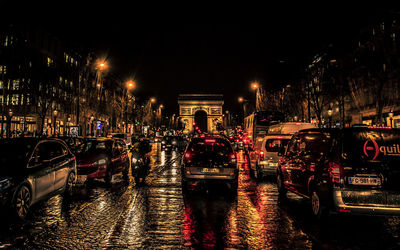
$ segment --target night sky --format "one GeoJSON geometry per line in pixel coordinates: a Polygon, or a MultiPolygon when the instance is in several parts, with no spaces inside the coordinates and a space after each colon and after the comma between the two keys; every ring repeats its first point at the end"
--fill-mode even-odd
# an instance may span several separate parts
{"type": "MultiPolygon", "coordinates": [[[[89,5],[80,10],[79,5],[62,5],[50,11],[44,7],[35,12],[33,20],[39,24],[63,35],[72,40],[76,40],[94,49],[98,54],[107,56],[113,73],[125,78],[132,76],[137,80],[138,88],[134,91],[143,99],[152,96],[157,97],[159,104],[163,103],[168,114],[177,113],[177,96],[181,93],[222,93],[225,97],[225,109],[237,112],[240,107],[237,101],[238,96],[250,97],[254,96],[249,87],[250,82],[257,81],[266,86],[279,86],[290,82],[308,58],[322,45],[343,40],[350,41],[359,28],[373,21],[380,9],[375,6],[360,6],[339,5],[333,0],[333,4],[311,5],[283,3],[279,6],[238,6],[222,5],[217,7],[213,5],[173,6],[146,7],[114,4],[110,2],[98,9],[89,5]]],[[[33,11],[28,16],[32,17],[33,11]]]]}

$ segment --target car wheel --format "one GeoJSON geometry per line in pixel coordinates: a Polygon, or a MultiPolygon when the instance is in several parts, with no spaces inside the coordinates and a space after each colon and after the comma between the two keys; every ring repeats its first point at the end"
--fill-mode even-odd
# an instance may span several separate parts
{"type": "Polygon", "coordinates": [[[72,196],[73,192],[73,188],[74,188],[76,182],[75,177],[75,175],[72,171],[68,176],[66,183],[65,191],[64,195],[68,196],[72,196]]]}
{"type": "Polygon", "coordinates": [[[110,185],[112,180],[112,175],[111,170],[109,166],[107,166],[106,173],[104,179],[104,180],[107,185],[110,185]]]}
{"type": "Polygon", "coordinates": [[[283,180],[282,175],[278,173],[276,178],[277,180],[277,186],[278,192],[280,197],[285,197],[287,193],[287,191],[285,187],[284,188],[284,184],[283,180]]]}
{"type": "Polygon", "coordinates": [[[138,176],[136,176],[134,177],[136,185],[139,185],[140,183],[140,177],[138,176]]]}
{"type": "Polygon", "coordinates": [[[24,185],[18,189],[18,190],[15,196],[14,201],[13,207],[14,207],[15,214],[19,219],[24,220],[29,210],[31,203],[31,193],[28,187],[24,185]]]}
{"type": "Polygon", "coordinates": [[[129,170],[130,168],[129,163],[128,161],[125,165],[125,167],[123,171],[123,179],[126,181],[130,180],[129,179],[129,170]]]}
{"type": "Polygon", "coordinates": [[[256,173],[256,178],[259,182],[262,178],[262,174],[259,168],[258,162],[256,165],[256,171],[255,169],[256,173]]]}
{"type": "Polygon", "coordinates": [[[231,184],[230,184],[232,192],[237,192],[238,186],[238,180],[234,180],[236,181],[231,182],[231,184]]]}
{"type": "Polygon", "coordinates": [[[313,191],[312,193],[311,200],[311,204],[312,212],[315,217],[319,219],[325,218],[327,215],[327,211],[321,203],[321,199],[317,191],[313,191]]]}

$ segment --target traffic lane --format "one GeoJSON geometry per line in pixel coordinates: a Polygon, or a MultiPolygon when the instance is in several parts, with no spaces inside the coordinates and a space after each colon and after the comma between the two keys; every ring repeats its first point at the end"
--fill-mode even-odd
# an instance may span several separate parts
{"type": "Polygon", "coordinates": [[[199,186],[195,189],[184,194],[185,209],[184,216],[184,226],[182,230],[182,235],[184,246],[192,248],[247,248],[254,249],[277,248],[299,248],[303,249],[312,247],[312,241],[304,232],[292,226],[292,222],[288,216],[281,211],[276,201],[278,197],[274,183],[263,183],[260,185],[249,177],[246,161],[241,154],[238,154],[239,168],[239,186],[237,194],[233,196],[227,185],[221,185],[199,186]]]}

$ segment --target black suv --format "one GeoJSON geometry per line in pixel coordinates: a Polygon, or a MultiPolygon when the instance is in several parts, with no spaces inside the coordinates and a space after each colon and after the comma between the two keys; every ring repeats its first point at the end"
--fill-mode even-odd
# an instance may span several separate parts
{"type": "Polygon", "coordinates": [[[373,215],[382,214],[400,214],[400,130],[388,128],[375,128],[316,129],[302,130],[293,136],[287,146],[286,151],[280,160],[277,169],[277,185],[280,196],[284,196],[288,190],[310,199],[313,214],[318,218],[331,212],[351,214],[356,213],[360,214],[364,213],[373,215]]]}
{"type": "Polygon", "coordinates": [[[184,189],[192,183],[200,181],[205,182],[217,181],[229,183],[231,188],[233,191],[237,190],[238,184],[238,171],[236,159],[236,155],[229,141],[223,137],[215,136],[210,136],[202,138],[193,138],[190,142],[184,154],[182,162],[182,184],[184,189]]]}

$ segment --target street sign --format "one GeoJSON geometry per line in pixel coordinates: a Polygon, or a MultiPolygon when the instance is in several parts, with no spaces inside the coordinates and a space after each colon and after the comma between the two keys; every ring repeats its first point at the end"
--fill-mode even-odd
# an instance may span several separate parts
{"type": "Polygon", "coordinates": [[[97,121],[97,125],[96,123],[97,127],[96,125],[97,130],[101,130],[101,121],[97,121]]]}

